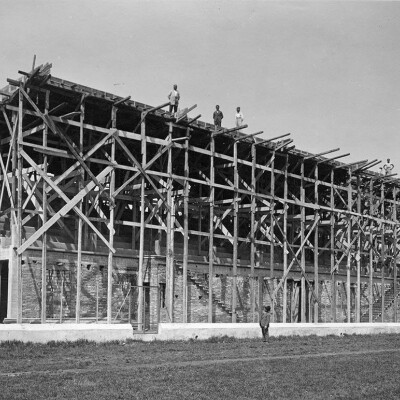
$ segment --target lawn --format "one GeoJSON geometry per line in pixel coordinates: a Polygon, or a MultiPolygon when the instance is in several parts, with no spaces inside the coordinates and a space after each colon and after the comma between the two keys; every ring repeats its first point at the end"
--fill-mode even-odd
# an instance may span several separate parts
{"type": "Polygon", "coordinates": [[[0,344],[0,399],[187,399],[330,399],[334,398],[361,399],[400,399],[400,336],[394,335],[367,336],[270,338],[268,344],[258,340],[235,340],[224,338],[219,340],[180,342],[157,342],[149,343],[137,342],[98,344],[86,342],[68,343],[51,343],[47,345],[24,344],[15,342],[0,344]]]}

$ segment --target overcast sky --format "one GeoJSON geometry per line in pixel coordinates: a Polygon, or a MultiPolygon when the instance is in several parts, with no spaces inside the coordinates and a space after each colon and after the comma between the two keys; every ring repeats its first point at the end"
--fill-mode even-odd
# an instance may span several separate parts
{"type": "Polygon", "coordinates": [[[343,161],[351,162],[363,159],[393,159],[396,172],[400,172],[400,2],[316,2],[218,1],[48,0],[0,0],[1,57],[0,68],[0,86],[6,86],[6,78],[16,78],[18,70],[30,71],[34,54],[37,58],[36,65],[51,61],[54,76],[123,96],[131,95],[132,99],[152,105],[161,105],[175,82],[181,93],[181,107],[199,106],[190,115],[202,114],[201,120],[211,122],[215,105],[219,104],[224,114],[223,126],[233,127],[236,106],[240,106],[248,125],[247,134],[263,130],[266,138],[290,132],[298,149],[316,153],[339,147],[340,151],[331,156],[351,152],[343,161]]]}

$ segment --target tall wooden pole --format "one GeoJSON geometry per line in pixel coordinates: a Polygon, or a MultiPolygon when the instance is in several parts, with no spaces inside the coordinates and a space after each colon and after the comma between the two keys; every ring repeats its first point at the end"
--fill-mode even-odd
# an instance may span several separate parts
{"type": "MultiPolygon", "coordinates": [[[[369,261],[370,266],[369,271],[369,322],[372,323],[373,321],[373,280],[374,266],[373,243],[373,239],[374,235],[373,231],[374,227],[374,223],[371,219],[370,224],[370,231],[369,236],[370,240],[369,261]]],[[[373,204],[374,200],[373,187],[373,181],[371,178],[369,187],[370,189],[370,208],[369,212],[372,217],[374,209],[373,204]]]]}
{"type": "MultiPolygon", "coordinates": [[[[167,269],[166,274],[166,286],[167,308],[169,315],[170,322],[174,322],[174,207],[172,195],[173,184],[172,177],[172,148],[169,148],[168,153],[168,162],[167,171],[168,175],[167,190],[167,202],[168,206],[167,219],[167,254],[166,265],[167,269]]],[[[169,125],[169,134],[168,138],[170,142],[172,141],[173,125],[171,122],[169,125]]]]}
{"type": "MultiPolygon", "coordinates": [[[[188,231],[189,226],[188,224],[189,210],[188,206],[189,190],[189,159],[188,157],[189,139],[186,138],[184,152],[185,150],[184,170],[184,174],[185,178],[184,183],[184,208],[183,213],[184,223],[183,230],[184,228],[183,243],[184,246],[183,251],[183,272],[182,276],[183,280],[182,288],[183,302],[183,323],[187,323],[188,317],[188,298],[187,285],[188,263],[189,252],[188,251],[189,236],[188,231]]],[[[189,138],[190,132],[190,128],[187,129],[186,137],[189,138]]]]}
{"type": "MultiPolygon", "coordinates": [[[[337,291],[336,286],[336,271],[333,270],[335,265],[335,217],[333,209],[335,208],[334,195],[334,169],[332,169],[331,172],[330,200],[330,205],[331,209],[330,216],[330,251],[331,275],[331,283],[332,287],[331,294],[331,321],[335,323],[337,318],[336,315],[336,295],[337,291]]],[[[340,268],[340,266],[337,267],[340,268]]]]}
{"type": "MultiPolygon", "coordinates": [[[[137,313],[138,325],[138,330],[141,331],[143,330],[143,306],[144,302],[143,293],[144,255],[145,226],[145,178],[142,174],[141,179],[140,211],[140,225],[139,248],[138,273],[137,279],[138,291],[138,309],[137,313]]],[[[141,145],[142,167],[146,166],[147,158],[146,126],[146,120],[144,114],[142,114],[141,133],[141,145]]]]}
{"type": "MultiPolygon", "coordinates": [[[[288,259],[287,240],[283,240],[283,273],[285,277],[283,284],[283,318],[282,322],[285,323],[287,322],[287,281],[286,274],[288,266],[288,259]]],[[[287,200],[288,192],[288,184],[287,180],[288,176],[288,157],[287,153],[285,158],[284,177],[284,201],[283,224],[283,233],[285,238],[287,238],[287,228],[288,206],[287,200]]]]}
{"type": "MultiPolygon", "coordinates": [[[[113,254],[111,250],[109,250],[108,257],[107,292],[107,322],[109,325],[112,321],[112,288],[113,280],[112,276],[113,268],[113,254]]],[[[110,247],[113,247],[114,241],[114,229],[115,205],[110,200],[109,211],[109,241],[110,247]]],[[[115,169],[113,169],[110,174],[110,181],[109,190],[110,198],[112,199],[114,194],[115,188],[115,169]]],[[[115,139],[116,138],[112,137],[111,142],[111,162],[115,164],[115,139]]],[[[114,105],[112,108],[112,128],[115,129],[116,127],[116,116],[117,110],[114,105]]]]}
{"type": "MultiPolygon", "coordinates": [[[[301,165],[301,177],[300,196],[300,200],[302,204],[300,207],[301,208],[300,217],[301,215],[300,226],[300,231],[301,243],[304,243],[305,235],[305,209],[304,205],[305,201],[304,175],[304,160],[302,160],[301,165]]],[[[301,277],[301,322],[307,322],[306,319],[306,284],[305,279],[303,274],[301,277]]],[[[305,272],[305,251],[304,246],[301,250],[301,267],[305,272]]]]}
{"type": "MultiPolygon", "coordinates": [[[[18,187],[17,193],[18,197],[17,206],[17,247],[21,246],[22,242],[22,178],[23,180],[22,174],[23,164],[21,152],[23,148],[22,142],[23,140],[22,131],[23,133],[23,95],[21,90],[22,86],[21,83],[19,93],[19,112],[18,135],[18,153],[17,157],[18,187]]],[[[17,254],[17,283],[18,290],[17,305],[17,323],[22,323],[22,258],[22,254],[17,254]]]]}
{"type": "MultiPolygon", "coordinates": [[[[384,277],[385,267],[385,225],[383,221],[381,224],[381,299],[382,297],[381,306],[381,322],[384,322],[385,300],[385,281],[384,277]]],[[[380,209],[382,221],[385,219],[385,204],[384,206],[385,190],[384,184],[382,181],[381,188],[381,211],[380,209]]]]}
{"type": "MultiPolygon", "coordinates": [[[[215,189],[214,185],[215,179],[215,139],[211,133],[210,142],[210,149],[211,153],[210,158],[210,181],[209,204],[209,249],[208,248],[209,256],[208,264],[209,270],[208,274],[209,276],[209,293],[208,318],[208,322],[211,323],[213,322],[213,297],[212,278],[214,274],[214,205],[215,189]]],[[[201,227],[201,218],[199,215],[199,225],[200,223],[199,230],[201,227]]]]}
{"type": "Polygon", "coordinates": [[[255,175],[256,163],[256,146],[254,142],[251,146],[251,157],[252,161],[251,178],[251,203],[250,226],[250,269],[251,267],[250,276],[250,309],[252,317],[252,322],[256,322],[255,307],[255,275],[254,277],[255,265],[256,248],[255,239],[255,216],[256,200],[255,196],[256,188],[256,179],[255,175]]]}
{"type": "MultiPolygon", "coordinates": [[[[319,291],[319,242],[319,229],[317,224],[314,231],[314,292],[316,297],[317,297],[314,301],[314,322],[317,323],[319,319],[319,305],[318,301],[319,291]]],[[[315,167],[315,172],[314,199],[316,205],[320,204],[319,203],[318,182],[319,175],[318,174],[318,163],[315,167]]],[[[314,219],[316,220],[318,217],[318,210],[314,210],[314,219]]]]}
{"type": "MultiPolygon", "coordinates": [[[[359,323],[361,315],[361,235],[358,235],[357,243],[356,262],[357,270],[356,293],[356,299],[355,322],[359,323]]],[[[357,177],[357,212],[360,225],[363,221],[361,218],[361,182],[359,174],[357,177]]]]}
{"type": "MultiPolygon", "coordinates": [[[[41,322],[42,324],[46,323],[47,295],[47,232],[45,231],[42,237],[42,267],[41,276],[42,280],[41,291],[41,322]]],[[[43,209],[42,224],[44,225],[47,221],[47,192],[46,190],[47,186],[45,180],[43,180],[42,197],[42,211],[43,209]]],[[[48,131],[48,127],[45,123],[42,139],[44,148],[47,146],[48,131]]],[[[45,96],[45,115],[48,115],[49,107],[49,100],[50,92],[46,89],[45,96]]],[[[43,170],[46,175],[47,173],[47,168],[48,158],[46,154],[43,154],[43,170]]]]}
{"type": "MultiPolygon", "coordinates": [[[[347,258],[347,279],[346,283],[347,295],[347,322],[350,323],[351,321],[351,255],[351,250],[349,247],[347,258]]],[[[352,177],[351,170],[349,167],[348,197],[348,211],[351,212],[352,210],[352,177]]],[[[348,246],[351,246],[351,235],[352,231],[351,226],[351,220],[350,215],[348,215],[347,240],[348,246]]]]}
{"type": "Polygon", "coordinates": [[[232,273],[233,277],[232,282],[232,323],[236,323],[237,293],[237,272],[238,250],[238,237],[239,233],[238,228],[238,204],[239,200],[238,189],[239,182],[238,171],[237,143],[236,140],[234,143],[234,192],[233,227],[233,264],[232,273]]]}
{"type": "Polygon", "coordinates": [[[392,264],[393,270],[394,292],[394,322],[397,322],[397,316],[398,300],[397,295],[398,297],[397,276],[397,252],[398,254],[397,245],[397,232],[398,228],[397,213],[397,189],[395,186],[393,189],[393,209],[392,213],[393,219],[396,223],[393,227],[394,243],[392,264]]]}
{"type": "MultiPolygon", "coordinates": [[[[76,298],[76,323],[80,323],[81,307],[81,297],[82,275],[82,257],[83,235],[83,223],[82,218],[78,218],[78,233],[77,264],[76,277],[77,281],[76,298]]],[[[85,112],[85,107],[84,102],[82,102],[80,108],[81,113],[80,118],[80,128],[79,149],[79,153],[82,158],[83,155],[84,128],[83,128],[85,112]]],[[[84,174],[85,172],[83,168],[80,168],[79,191],[83,189],[84,183],[84,174]]],[[[79,204],[79,209],[83,212],[83,199],[79,204]]]]}

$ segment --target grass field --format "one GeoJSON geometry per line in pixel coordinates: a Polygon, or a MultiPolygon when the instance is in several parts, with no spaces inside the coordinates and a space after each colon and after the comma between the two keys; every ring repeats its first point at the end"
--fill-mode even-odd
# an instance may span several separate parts
{"type": "Polygon", "coordinates": [[[257,340],[235,340],[224,338],[218,340],[181,342],[160,342],[146,343],[140,342],[97,344],[87,342],[67,343],[51,343],[47,345],[24,344],[15,342],[0,344],[0,399],[210,399],[330,399],[335,398],[358,399],[400,399],[400,336],[393,335],[368,336],[271,338],[267,344],[257,340]]]}

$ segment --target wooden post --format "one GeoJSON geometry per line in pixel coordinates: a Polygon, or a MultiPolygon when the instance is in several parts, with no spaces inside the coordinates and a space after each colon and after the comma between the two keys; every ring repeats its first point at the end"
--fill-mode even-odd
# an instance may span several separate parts
{"type": "Polygon", "coordinates": [[[63,319],[63,301],[64,281],[64,277],[62,277],[61,281],[60,298],[60,321],[58,322],[62,323],[63,319]]]}
{"type": "MultiPolygon", "coordinates": [[[[288,253],[287,244],[287,240],[283,240],[283,273],[285,277],[283,284],[283,318],[282,322],[285,323],[287,322],[287,279],[286,274],[288,266],[288,259],[287,257],[288,253]]],[[[288,184],[287,180],[288,176],[288,157],[287,153],[285,158],[284,177],[284,203],[283,226],[283,233],[285,238],[287,238],[287,227],[288,205],[287,201],[288,191],[288,184]]]]}
{"type": "Polygon", "coordinates": [[[397,214],[397,189],[398,188],[394,187],[393,192],[393,207],[392,211],[393,219],[396,223],[393,228],[393,233],[394,237],[393,239],[394,243],[393,254],[392,264],[393,270],[394,294],[394,322],[397,323],[397,316],[398,300],[397,298],[398,294],[397,285],[397,255],[398,251],[397,248],[397,231],[398,227],[397,214]]]}
{"type": "Polygon", "coordinates": [[[189,229],[188,220],[188,214],[189,210],[188,208],[189,186],[188,177],[189,179],[189,165],[188,152],[189,142],[188,138],[190,134],[190,128],[187,128],[187,131],[184,152],[185,150],[184,170],[184,174],[185,178],[184,183],[184,208],[183,212],[184,224],[183,229],[184,227],[183,244],[184,245],[183,252],[183,262],[182,283],[183,313],[183,323],[187,323],[188,300],[187,297],[187,285],[188,263],[189,252],[188,251],[188,227],[189,229]]]}
{"type": "Polygon", "coordinates": [[[233,277],[232,282],[232,323],[236,323],[236,317],[237,297],[237,274],[238,252],[238,233],[239,235],[238,226],[238,204],[239,200],[238,189],[239,184],[238,171],[237,143],[235,140],[234,145],[234,193],[233,226],[233,264],[232,273],[233,277]]]}
{"type": "MultiPolygon", "coordinates": [[[[336,314],[336,310],[337,306],[336,297],[337,290],[336,289],[336,271],[334,270],[335,262],[335,217],[333,209],[335,208],[334,193],[334,170],[332,167],[330,177],[331,184],[330,189],[330,205],[331,209],[330,214],[330,253],[331,275],[331,288],[332,286],[331,295],[331,321],[335,323],[337,319],[336,314]]],[[[337,267],[340,268],[340,266],[337,267]]]]}
{"type": "MultiPolygon", "coordinates": [[[[347,278],[346,282],[347,298],[347,322],[351,324],[351,250],[349,247],[347,258],[347,278]]],[[[349,167],[348,197],[348,211],[351,212],[352,210],[352,177],[351,170],[349,167]]],[[[350,216],[348,216],[347,239],[348,246],[351,246],[351,234],[352,233],[351,226],[351,220],[350,216]]]]}
{"type": "MultiPolygon", "coordinates": [[[[314,301],[314,323],[318,323],[319,317],[319,305],[318,301],[319,291],[319,256],[318,258],[319,252],[319,233],[318,224],[317,224],[314,231],[314,292],[316,297],[317,297],[314,301]]],[[[316,164],[314,173],[315,173],[314,198],[315,204],[319,205],[318,180],[319,176],[318,171],[318,164],[316,164]]],[[[314,219],[318,219],[318,210],[314,210],[314,219]]],[[[311,312],[310,314],[310,323],[311,321],[311,312]]],[[[312,295],[311,297],[310,297],[312,302],[312,295]]]]}
{"type": "MultiPolygon", "coordinates": [[[[301,215],[300,226],[300,231],[301,243],[305,242],[304,241],[305,235],[305,209],[304,205],[305,201],[304,175],[304,160],[302,160],[301,165],[301,177],[300,196],[300,200],[302,204],[300,207],[301,208],[300,217],[301,215]]],[[[301,322],[307,322],[306,319],[306,285],[304,275],[302,275],[301,278],[301,322]]],[[[304,246],[301,250],[301,266],[304,272],[305,270],[305,251],[304,246]]]]}
{"type": "Polygon", "coordinates": [[[98,323],[99,315],[99,288],[97,276],[96,277],[96,323],[98,323]]]}
{"type": "Polygon", "coordinates": [[[214,186],[215,178],[215,167],[214,163],[215,159],[215,140],[213,135],[211,133],[210,142],[210,149],[211,153],[210,158],[210,183],[209,206],[209,250],[208,248],[209,256],[209,273],[208,271],[209,279],[209,289],[208,322],[211,323],[213,322],[213,297],[212,278],[214,274],[214,270],[213,266],[214,262],[214,202],[215,190],[214,186]]]}
{"type": "Polygon", "coordinates": [[[256,190],[256,179],[255,175],[256,163],[256,146],[254,142],[251,147],[252,166],[251,179],[251,203],[250,226],[250,266],[251,270],[250,275],[250,309],[252,317],[252,322],[256,322],[255,315],[255,278],[254,274],[255,266],[255,255],[256,251],[255,238],[255,214],[256,200],[255,196],[256,190]]]}
{"type": "MultiPolygon", "coordinates": [[[[385,300],[385,281],[384,277],[385,265],[385,226],[383,222],[381,224],[381,294],[382,298],[381,305],[381,322],[384,322],[385,300]]],[[[385,196],[384,189],[384,181],[381,184],[381,219],[384,220],[385,218],[385,211],[384,200],[385,196]]]]}
{"type": "MultiPolygon", "coordinates": [[[[356,293],[356,299],[355,322],[359,323],[361,315],[361,249],[360,251],[361,245],[361,235],[358,235],[357,244],[357,251],[356,260],[357,270],[356,293]]],[[[363,221],[361,217],[361,182],[359,174],[357,177],[357,210],[358,218],[361,225],[363,221]]]]}
{"type": "MultiPolygon", "coordinates": [[[[141,331],[144,329],[143,320],[143,308],[144,300],[143,296],[144,294],[143,290],[144,258],[144,250],[145,228],[145,178],[142,174],[141,179],[141,185],[140,208],[140,225],[139,248],[138,273],[137,279],[138,291],[138,309],[137,313],[138,319],[138,330],[141,331]]],[[[142,112],[141,133],[141,145],[142,165],[143,169],[146,164],[147,160],[147,153],[146,130],[146,121],[145,117],[142,112]]]]}
{"type": "MultiPolygon", "coordinates": [[[[373,231],[374,223],[371,219],[370,224],[370,241],[369,260],[370,264],[369,273],[369,322],[372,323],[373,321],[373,278],[374,266],[373,243],[373,238],[374,236],[373,231]]],[[[373,188],[373,181],[371,178],[369,188],[370,186],[370,215],[373,216],[373,203],[374,199],[373,188]]]]}
{"type": "MultiPolygon", "coordinates": [[[[19,97],[19,112],[18,135],[18,147],[17,162],[18,184],[18,188],[17,192],[18,197],[17,206],[17,247],[21,246],[22,242],[22,174],[23,164],[22,160],[21,151],[23,148],[22,142],[23,138],[22,134],[23,130],[23,95],[21,91],[22,87],[22,84],[20,84],[19,97]]],[[[17,283],[18,292],[17,303],[17,323],[22,323],[22,254],[17,254],[16,258],[17,264],[17,283]]]]}
{"type": "MultiPolygon", "coordinates": [[[[42,279],[41,292],[41,322],[42,324],[46,323],[47,297],[47,232],[44,232],[42,239],[42,268],[41,275],[42,279]]],[[[43,179],[42,198],[43,198],[42,203],[43,203],[42,208],[43,213],[42,218],[42,224],[44,225],[47,220],[47,198],[46,183],[43,179]]],[[[48,115],[49,105],[49,98],[50,92],[46,89],[45,96],[45,115],[48,115]]],[[[49,126],[45,125],[42,138],[44,147],[47,147],[48,127],[49,126]]],[[[47,174],[47,168],[48,158],[46,154],[43,154],[43,169],[45,174],[47,174]]]]}
{"type": "MultiPolygon", "coordinates": [[[[110,324],[112,323],[112,287],[113,281],[112,277],[113,267],[113,254],[111,250],[109,250],[108,257],[107,284],[107,323],[110,324]]],[[[108,227],[109,231],[109,243],[112,248],[114,244],[114,225],[115,209],[115,205],[110,200],[109,209],[109,223],[108,227]]],[[[112,200],[114,194],[115,188],[115,169],[113,169],[110,174],[109,195],[112,200]]],[[[111,142],[111,162],[115,164],[115,149],[116,151],[115,139],[116,138],[112,137],[111,142]]],[[[116,119],[117,109],[114,105],[112,108],[112,128],[115,129],[116,127],[116,119]]]]}
{"type": "MultiPolygon", "coordinates": [[[[172,195],[173,184],[172,175],[172,149],[171,146],[168,150],[168,163],[167,170],[168,174],[167,191],[167,202],[168,206],[167,221],[167,250],[166,269],[167,267],[166,276],[166,285],[167,309],[169,314],[170,322],[174,322],[174,264],[174,237],[173,233],[174,227],[174,207],[172,195]]],[[[169,126],[168,142],[172,142],[173,125],[170,121],[169,126]]]]}
{"type": "MultiPolygon", "coordinates": [[[[81,297],[82,275],[82,260],[83,222],[81,218],[78,218],[78,233],[77,262],[76,277],[77,281],[76,298],[76,323],[80,323],[81,305],[81,297]]],[[[84,102],[82,102],[80,108],[81,113],[80,116],[80,128],[79,149],[79,153],[82,158],[83,155],[84,130],[83,126],[84,122],[85,108],[84,102]]],[[[85,172],[83,168],[80,168],[79,191],[83,189],[84,183],[84,176],[85,172]]],[[[79,208],[83,213],[83,199],[79,204],[79,208]]],[[[96,283],[97,286],[97,280],[96,283]]]]}

